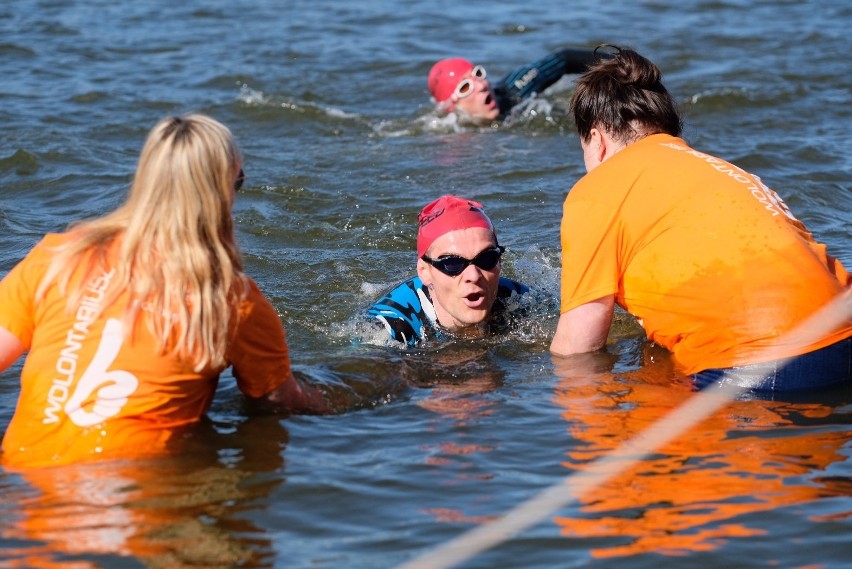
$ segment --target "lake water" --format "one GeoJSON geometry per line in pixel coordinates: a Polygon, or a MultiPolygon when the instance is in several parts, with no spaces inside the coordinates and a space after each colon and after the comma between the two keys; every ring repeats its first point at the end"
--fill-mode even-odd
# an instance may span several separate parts
{"type": "MultiPolygon", "coordinates": [[[[558,315],[559,227],[563,197],[585,169],[568,111],[572,81],[562,81],[511,121],[493,129],[461,129],[433,117],[424,80],[434,60],[459,54],[485,66],[494,78],[559,47],[592,47],[603,42],[632,46],[659,64],[686,117],[685,136],[696,148],[725,158],[760,175],[847,267],[852,266],[850,239],[852,11],[848,3],[744,0],[513,2],[274,0],[109,2],[102,0],[5,0],[0,7],[0,277],[47,232],[115,207],[124,196],[146,133],[164,115],[193,111],[208,113],[231,127],[245,156],[246,183],[234,210],[247,271],[271,298],[286,325],[296,372],[339,393],[341,413],[333,416],[268,417],[250,414],[228,374],[223,377],[208,419],[186,434],[182,452],[161,459],[67,467],[21,475],[0,470],[0,567],[163,567],[390,568],[421,558],[455,537],[499,516],[607,453],[692,396],[664,352],[646,343],[629,318],[619,319],[606,354],[593,356],[597,372],[580,377],[560,374],[547,350],[558,315]],[[414,272],[416,212],[443,193],[458,193],[484,202],[508,250],[503,272],[542,291],[542,304],[511,338],[450,344],[408,353],[357,341],[364,333],[354,319],[373,299],[414,272]]],[[[610,482],[524,531],[461,563],[468,568],[848,567],[852,556],[852,398],[844,391],[795,400],[736,400],[610,482]]],[[[21,362],[0,375],[0,432],[14,413],[21,362]]]]}

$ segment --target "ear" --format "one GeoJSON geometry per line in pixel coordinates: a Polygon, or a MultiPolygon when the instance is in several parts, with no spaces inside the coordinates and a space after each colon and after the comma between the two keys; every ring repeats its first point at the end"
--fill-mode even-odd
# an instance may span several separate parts
{"type": "Polygon", "coordinates": [[[608,156],[610,150],[609,145],[609,140],[607,136],[605,136],[604,132],[596,128],[592,128],[590,132],[590,141],[589,143],[595,159],[598,163],[602,163],[608,156]]]}
{"type": "Polygon", "coordinates": [[[417,264],[417,273],[424,285],[428,287],[432,285],[431,274],[429,265],[424,261],[422,259],[418,259],[417,264]]]}

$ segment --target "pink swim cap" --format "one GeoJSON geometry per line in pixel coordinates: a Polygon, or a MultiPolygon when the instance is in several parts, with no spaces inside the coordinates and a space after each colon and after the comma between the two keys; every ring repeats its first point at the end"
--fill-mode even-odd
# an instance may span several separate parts
{"type": "Polygon", "coordinates": [[[490,230],[496,236],[493,225],[483,210],[483,206],[478,202],[450,195],[445,195],[432,202],[423,208],[418,217],[419,227],[417,239],[417,250],[418,258],[422,257],[434,241],[441,236],[451,231],[476,227],[480,227],[490,230]]]}
{"type": "Polygon", "coordinates": [[[453,93],[463,76],[471,71],[475,66],[469,61],[462,58],[450,58],[441,60],[434,64],[430,71],[428,78],[428,88],[436,103],[442,103],[450,99],[453,93]]]}

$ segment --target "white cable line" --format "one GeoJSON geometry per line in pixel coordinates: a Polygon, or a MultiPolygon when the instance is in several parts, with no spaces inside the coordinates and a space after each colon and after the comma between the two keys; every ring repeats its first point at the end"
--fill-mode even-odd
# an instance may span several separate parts
{"type": "MultiPolygon", "coordinates": [[[[400,565],[395,569],[447,569],[509,539],[555,513],[627,469],[695,425],[747,389],[726,381],[727,374],[714,386],[709,386],[631,439],[623,443],[608,455],[588,463],[584,471],[574,473],[513,508],[499,518],[470,530],[419,557],[400,565]]],[[[847,290],[788,333],[781,337],[775,346],[806,345],[828,331],[836,328],[852,319],[852,291],[847,290]]],[[[759,354],[761,361],[777,360],[779,369],[791,358],[772,357],[779,348],[770,347],[759,354]]]]}

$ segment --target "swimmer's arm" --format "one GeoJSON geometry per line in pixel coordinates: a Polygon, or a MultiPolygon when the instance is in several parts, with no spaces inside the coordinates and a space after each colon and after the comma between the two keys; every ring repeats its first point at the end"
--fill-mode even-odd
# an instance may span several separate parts
{"type": "Polygon", "coordinates": [[[549,54],[543,58],[532,63],[518,68],[501,79],[499,83],[495,85],[495,90],[503,100],[510,101],[513,106],[535,93],[540,93],[555,83],[566,74],[578,74],[586,72],[588,67],[599,60],[601,56],[595,55],[594,51],[587,49],[566,48],[549,54]]]}
{"type": "Polygon", "coordinates": [[[0,325],[0,372],[6,369],[11,365],[22,355],[25,350],[24,344],[11,332],[4,327],[0,325]]]}
{"type": "Polygon", "coordinates": [[[564,68],[563,74],[580,74],[586,72],[590,66],[600,60],[601,56],[595,54],[593,50],[587,49],[581,49],[568,48],[557,51],[556,54],[563,62],[564,68]]]}
{"type": "Polygon", "coordinates": [[[549,350],[555,355],[567,355],[590,352],[601,349],[605,345],[613,318],[614,311],[615,297],[611,295],[576,307],[562,314],[558,322],[556,331],[549,350]]]}

